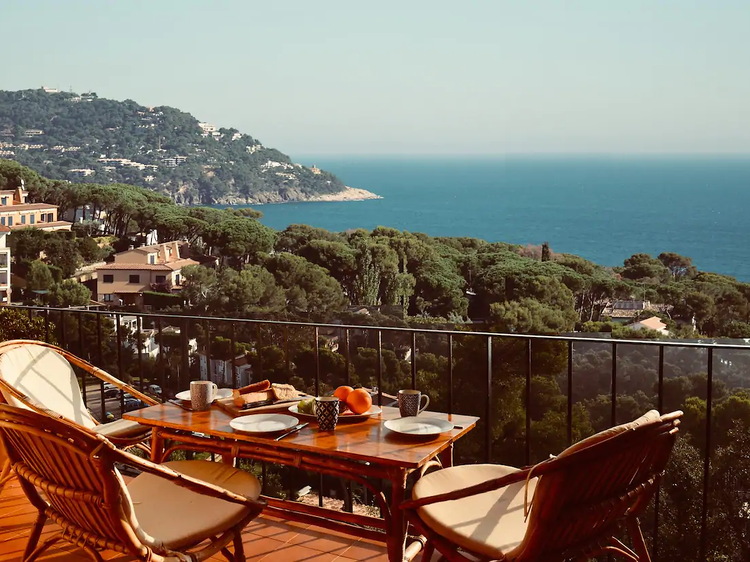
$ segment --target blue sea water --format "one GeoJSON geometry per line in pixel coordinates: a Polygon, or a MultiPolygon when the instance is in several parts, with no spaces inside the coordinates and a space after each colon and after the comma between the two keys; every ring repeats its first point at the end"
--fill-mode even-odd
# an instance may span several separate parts
{"type": "Polygon", "coordinates": [[[379,225],[437,236],[465,236],[522,244],[538,244],[548,240],[553,251],[576,254],[606,266],[622,265],[624,259],[639,251],[655,255],[667,250],[691,257],[699,269],[735,276],[742,281],[750,281],[750,157],[503,157],[449,158],[425,157],[299,157],[295,160],[332,171],[350,186],[363,188],[381,195],[384,199],[358,202],[296,203],[260,206],[264,223],[279,230],[298,222],[335,231],[357,228],[371,229],[379,225]]]}

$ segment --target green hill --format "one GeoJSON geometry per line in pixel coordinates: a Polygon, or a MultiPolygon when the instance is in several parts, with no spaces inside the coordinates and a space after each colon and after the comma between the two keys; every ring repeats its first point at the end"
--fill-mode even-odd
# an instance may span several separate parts
{"type": "Polygon", "coordinates": [[[106,183],[113,182],[134,184],[168,195],[179,204],[260,203],[305,200],[345,190],[344,184],[331,173],[293,163],[288,156],[275,149],[264,147],[260,141],[235,129],[216,128],[172,107],[145,107],[131,100],[121,101],[99,98],[95,93],[81,94],[40,90],[0,91],[0,157],[13,159],[50,178],[81,182],[106,183]]]}

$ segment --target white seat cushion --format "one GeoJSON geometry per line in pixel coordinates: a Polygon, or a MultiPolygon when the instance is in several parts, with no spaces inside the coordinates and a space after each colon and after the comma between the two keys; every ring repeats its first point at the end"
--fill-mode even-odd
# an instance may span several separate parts
{"type": "MultiPolygon", "coordinates": [[[[250,510],[246,506],[199,494],[157,476],[145,473],[133,479],[127,487],[132,503],[135,517],[142,532],[146,533],[157,547],[177,550],[192,546],[209,537],[218,535],[240,522],[250,510]]],[[[163,465],[173,470],[256,500],[260,494],[260,484],[253,475],[225,464],[207,461],[171,461],[163,465]]]]}
{"type": "MultiPolygon", "coordinates": [[[[434,531],[453,543],[470,551],[498,560],[522,542],[527,526],[524,520],[524,481],[500,489],[462,499],[437,503],[419,508],[418,513],[421,519],[434,531]]],[[[414,484],[412,498],[417,499],[449,492],[518,472],[517,468],[499,465],[462,465],[441,470],[428,474],[414,484]]],[[[528,496],[530,501],[533,495],[537,479],[533,477],[529,482],[528,496]]]]}
{"type": "Polygon", "coordinates": [[[95,432],[109,438],[128,438],[146,435],[150,430],[150,428],[128,420],[122,419],[99,425],[94,428],[95,432]]]}
{"type": "MultiPolygon", "coordinates": [[[[78,424],[91,429],[95,428],[96,424],[84,404],[76,375],[68,361],[52,349],[32,344],[22,344],[7,351],[0,355],[0,377],[7,383],[39,404],[78,424]]],[[[23,404],[7,392],[3,392],[4,399],[11,405],[26,408],[23,404]]]]}

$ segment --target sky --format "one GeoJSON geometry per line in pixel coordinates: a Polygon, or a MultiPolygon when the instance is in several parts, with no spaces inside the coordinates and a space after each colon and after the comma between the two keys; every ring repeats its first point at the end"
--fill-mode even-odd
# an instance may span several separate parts
{"type": "Polygon", "coordinates": [[[113,2],[95,0],[2,0],[4,58],[0,75],[0,89],[15,90],[49,86],[117,99],[132,99],[144,105],[171,105],[218,126],[233,127],[289,154],[428,155],[573,154],[750,153],[750,40],[750,8],[746,0],[632,0],[616,2],[597,0],[409,0],[372,2],[327,0],[132,0],[113,2]]]}

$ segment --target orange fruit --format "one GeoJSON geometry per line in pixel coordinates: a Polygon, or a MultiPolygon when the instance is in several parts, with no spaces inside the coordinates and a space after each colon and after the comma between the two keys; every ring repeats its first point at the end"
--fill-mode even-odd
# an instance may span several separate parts
{"type": "Polygon", "coordinates": [[[339,386],[334,392],[335,397],[339,398],[340,403],[339,404],[340,413],[344,413],[346,411],[347,407],[346,401],[349,395],[354,389],[349,386],[339,386]]]}
{"type": "Polygon", "coordinates": [[[346,403],[349,409],[355,414],[362,414],[368,411],[372,405],[372,398],[367,390],[361,388],[359,389],[353,390],[347,395],[346,403]]]}
{"type": "Polygon", "coordinates": [[[343,402],[346,402],[348,396],[354,389],[349,386],[340,386],[335,390],[333,395],[343,402]]]}

